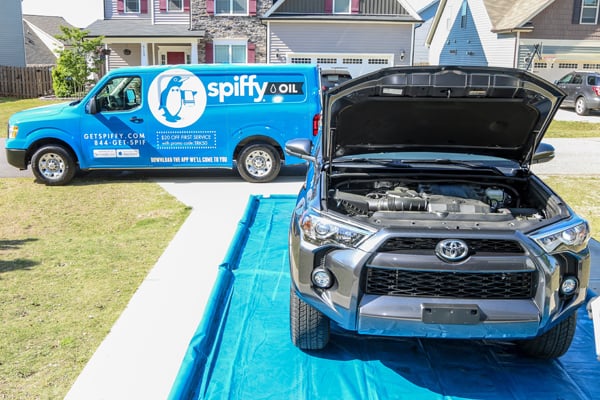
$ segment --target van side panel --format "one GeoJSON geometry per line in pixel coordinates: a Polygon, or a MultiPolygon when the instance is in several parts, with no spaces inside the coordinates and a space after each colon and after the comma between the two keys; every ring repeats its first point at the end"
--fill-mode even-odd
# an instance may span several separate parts
{"type": "MultiPolygon", "coordinates": [[[[94,169],[111,168],[162,168],[233,167],[236,147],[242,142],[267,141],[282,150],[287,140],[300,137],[312,137],[313,117],[321,111],[317,69],[313,66],[275,66],[271,65],[187,66],[183,65],[170,68],[131,68],[118,70],[100,83],[96,92],[85,101],[95,101],[98,112],[84,115],[81,121],[81,167],[94,169]],[[118,103],[115,107],[109,108],[112,101],[118,103]]],[[[286,164],[301,163],[300,159],[288,158],[286,164]]]]}

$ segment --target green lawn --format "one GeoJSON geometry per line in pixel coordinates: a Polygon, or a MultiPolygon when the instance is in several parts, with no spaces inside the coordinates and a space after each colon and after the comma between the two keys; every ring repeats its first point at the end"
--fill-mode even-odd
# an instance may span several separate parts
{"type": "Polygon", "coordinates": [[[0,346],[0,399],[62,399],[123,310],[133,294],[160,256],[189,213],[188,209],[154,183],[139,181],[78,180],[76,184],[62,187],[50,187],[33,183],[31,178],[0,178],[0,222],[0,346]]]}

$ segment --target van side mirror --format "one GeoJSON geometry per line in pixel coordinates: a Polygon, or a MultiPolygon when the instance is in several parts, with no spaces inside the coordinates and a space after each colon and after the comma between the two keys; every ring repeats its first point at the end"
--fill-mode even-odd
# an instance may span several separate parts
{"type": "Polygon", "coordinates": [[[96,101],[96,100],[95,96],[94,98],[90,99],[86,105],[86,112],[89,114],[97,114],[98,112],[96,101]]]}
{"type": "Polygon", "coordinates": [[[126,93],[127,104],[135,104],[136,102],[136,98],[135,91],[132,89],[128,89],[127,88],[126,93]]]}
{"type": "Polygon", "coordinates": [[[291,156],[295,156],[300,158],[311,162],[315,162],[316,158],[311,155],[312,148],[312,144],[311,140],[307,139],[293,139],[285,143],[285,152],[291,156]]]}
{"type": "Polygon", "coordinates": [[[536,164],[548,162],[555,158],[555,149],[551,144],[541,142],[538,146],[533,156],[532,164],[536,164]]]}

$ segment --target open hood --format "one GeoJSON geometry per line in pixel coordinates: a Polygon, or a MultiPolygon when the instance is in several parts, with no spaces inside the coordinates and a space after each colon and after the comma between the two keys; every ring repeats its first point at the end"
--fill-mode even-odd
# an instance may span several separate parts
{"type": "Polygon", "coordinates": [[[410,151],[464,153],[499,157],[515,161],[522,166],[528,166],[535,150],[564,97],[564,93],[554,85],[528,72],[504,68],[439,66],[435,67],[390,67],[354,79],[330,91],[325,102],[324,117],[324,142],[329,159],[357,154],[410,151]]]}

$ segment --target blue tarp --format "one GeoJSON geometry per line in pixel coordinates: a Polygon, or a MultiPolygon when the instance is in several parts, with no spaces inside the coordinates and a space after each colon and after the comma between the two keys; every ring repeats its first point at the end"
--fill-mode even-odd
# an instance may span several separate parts
{"type": "Polygon", "coordinates": [[[575,339],[568,353],[553,362],[520,357],[511,344],[503,342],[370,337],[358,336],[333,328],[331,342],[324,351],[303,352],[292,345],[289,336],[289,276],[287,234],[295,199],[289,196],[265,197],[251,197],[246,213],[223,264],[203,321],[191,344],[171,393],[171,399],[248,399],[252,400],[313,399],[484,399],[489,400],[534,399],[600,399],[600,362],[596,361],[592,322],[581,308],[575,339]]]}

